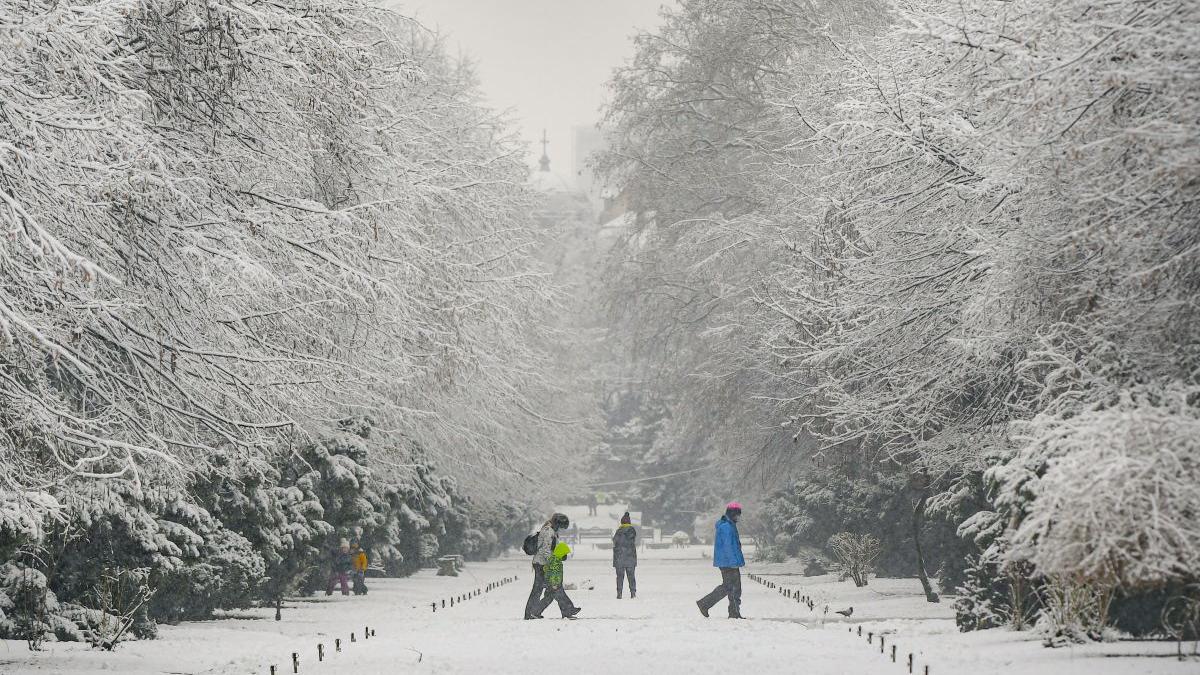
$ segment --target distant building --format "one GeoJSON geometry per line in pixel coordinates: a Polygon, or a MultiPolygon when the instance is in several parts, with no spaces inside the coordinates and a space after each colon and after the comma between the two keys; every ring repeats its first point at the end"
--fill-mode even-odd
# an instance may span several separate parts
{"type": "Polygon", "coordinates": [[[593,128],[577,126],[573,146],[574,176],[558,170],[548,153],[549,140],[544,130],[541,141],[542,151],[537,170],[530,177],[530,185],[542,196],[532,215],[541,232],[548,237],[548,245],[542,249],[541,255],[552,271],[558,274],[573,275],[584,269],[594,269],[613,246],[631,227],[633,215],[624,208],[624,195],[611,191],[616,198],[604,198],[592,171],[586,167],[587,157],[603,147],[602,134],[593,128]]]}
{"type": "Polygon", "coordinates": [[[590,205],[586,195],[571,176],[553,169],[548,152],[549,140],[544,129],[541,141],[542,149],[538,170],[531,175],[530,183],[533,188],[543,195],[542,204],[534,213],[535,219],[544,227],[561,227],[568,223],[579,221],[584,224],[591,220],[590,205]]]}
{"type": "Polygon", "coordinates": [[[541,256],[555,275],[572,275],[573,269],[586,261],[590,265],[596,258],[595,214],[591,203],[571,175],[555,170],[548,152],[549,140],[544,131],[541,142],[542,152],[538,168],[530,177],[530,184],[539,194],[539,201],[532,214],[534,222],[545,237],[545,245],[541,250],[541,256]]]}

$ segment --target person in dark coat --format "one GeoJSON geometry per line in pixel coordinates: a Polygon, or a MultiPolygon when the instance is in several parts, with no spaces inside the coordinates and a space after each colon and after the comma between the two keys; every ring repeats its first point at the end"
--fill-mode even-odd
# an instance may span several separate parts
{"type": "Polygon", "coordinates": [[[525,609],[524,619],[542,619],[542,613],[550,603],[556,600],[564,617],[570,617],[579,613],[581,608],[571,606],[570,601],[563,593],[558,593],[547,584],[545,573],[545,567],[550,561],[558,542],[558,532],[569,527],[569,519],[565,514],[555,513],[542,527],[538,534],[537,547],[532,559],[533,585],[525,609]]]}
{"type": "Polygon", "coordinates": [[[616,572],[617,598],[622,599],[624,582],[627,577],[629,586],[631,598],[636,598],[636,584],[635,569],[637,565],[636,531],[631,522],[630,514],[626,511],[621,519],[620,525],[615,532],[612,538],[613,544],[613,566],[616,572]]]}
{"type": "Polygon", "coordinates": [[[716,523],[714,544],[713,565],[721,570],[722,583],[697,603],[702,615],[708,618],[710,609],[723,598],[728,598],[728,617],[734,619],[741,619],[740,607],[741,595],[740,569],[745,563],[736,524],[742,513],[741,505],[737,502],[732,502],[727,505],[725,515],[716,523]]]}
{"type": "Polygon", "coordinates": [[[326,595],[332,595],[335,583],[340,583],[342,595],[350,595],[348,580],[353,564],[349,543],[346,539],[341,539],[339,548],[334,551],[331,560],[331,571],[327,586],[326,595]]]}

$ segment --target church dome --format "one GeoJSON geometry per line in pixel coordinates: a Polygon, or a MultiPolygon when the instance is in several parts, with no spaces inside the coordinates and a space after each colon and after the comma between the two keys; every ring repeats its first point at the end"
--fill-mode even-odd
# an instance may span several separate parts
{"type": "Polygon", "coordinates": [[[530,178],[530,184],[535,190],[545,193],[571,193],[580,192],[574,181],[569,177],[555,171],[540,171],[534,171],[530,178]]]}

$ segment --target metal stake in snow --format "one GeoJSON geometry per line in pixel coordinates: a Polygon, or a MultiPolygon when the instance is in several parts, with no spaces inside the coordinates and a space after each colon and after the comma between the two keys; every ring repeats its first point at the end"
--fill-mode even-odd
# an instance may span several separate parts
{"type": "Polygon", "coordinates": [[[293,673],[298,673],[299,665],[299,660],[297,652],[293,652],[292,655],[293,669],[293,673]]]}
{"type": "Polygon", "coordinates": [[[341,649],[341,643],[340,638],[335,638],[335,651],[340,653],[341,649]]]}
{"type": "Polygon", "coordinates": [[[322,643],[318,643],[317,648],[318,658],[318,662],[322,662],[324,655],[324,649],[322,643]]]}
{"type": "Polygon", "coordinates": [[[364,626],[364,639],[369,639],[370,635],[370,630],[368,626],[364,626]]]}

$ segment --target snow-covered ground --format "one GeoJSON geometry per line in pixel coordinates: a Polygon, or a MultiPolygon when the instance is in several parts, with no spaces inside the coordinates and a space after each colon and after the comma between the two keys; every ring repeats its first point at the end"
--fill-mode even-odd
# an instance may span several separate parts
{"type": "Polygon", "coordinates": [[[367,597],[323,596],[293,603],[276,623],[268,610],[239,612],[219,620],[162,628],[160,640],[124,643],[113,654],[93,651],[80,644],[50,643],[43,652],[30,654],[22,642],[0,642],[0,672],[9,673],[246,673],[266,675],[275,663],[280,674],[291,673],[291,652],[300,654],[300,673],[526,673],[530,672],[633,673],[904,673],[907,653],[915,653],[918,673],[928,664],[932,675],[967,673],[971,675],[1085,673],[1089,675],[1200,672],[1200,661],[1181,663],[1169,658],[1113,658],[1117,654],[1173,653],[1174,645],[1162,643],[1120,643],[1054,650],[1043,649],[1031,636],[1000,631],[964,635],[954,631],[950,606],[924,604],[915,581],[876,579],[865,590],[825,577],[805,579],[790,565],[752,565],[748,570],[829,603],[832,611],[822,620],[823,602],[814,612],[745,577],[743,609],[750,621],[727,621],[719,605],[708,620],[700,616],[693,602],[716,584],[717,576],[701,547],[641,552],[638,599],[616,600],[607,552],[584,546],[566,566],[567,582],[591,581],[594,588],[571,592],[583,612],[577,621],[560,620],[553,605],[542,622],[521,620],[529,580],[528,557],[516,554],[490,563],[470,565],[460,578],[437,577],[427,571],[409,579],[375,580],[367,597]],[[431,611],[430,603],[483,587],[490,581],[515,574],[520,580],[446,610],[431,611]],[[865,631],[887,632],[887,655],[866,644],[865,631]],[[831,612],[854,605],[854,615],[846,620],[831,612]],[[898,663],[889,662],[892,640],[900,647],[898,663]],[[325,644],[326,661],[317,663],[318,642],[325,644]],[[365,625],[376,630],[373,639],[361,641],[365,625]],[[342,639],[343,652],[334,652],[334,638],[342,639]],[[860,639],[855,631],[861,622],[865,635],[860,639]]]}
{"type": "MultiPolygon", "coordinates": [[[[857,588],[850,582],[839,582],[834,575],[804,578],[797,562],[751,565],[750,571],[777,587],[766,592],[778,595],[786,588],[794,595],[811,597],[816,605],[813,612],[789,598],[799,616],[807,623],[848,634],[856,641],[855,649],[869,651],[890,664],[892,644],[897,645],[897,672],[906,672],[906,655],[913,653],[919,674],[929,664],[931,674],[949,673],[969,675],[1052,675],[1082,673],[1089,675],[1200,674],[1200,660],[1177,661],[1175,643],[1132,640],[1049,649],[1043,647],[1036,633],[995,630],[961,633],[954,623],[953,597],[944,597],[938,605],[926,602],[917,579],[872,578],[867,587],[857,588]],[[835,612],[853,607],[853,614],[847,619],[835,612]],[[884,654],[879,653],[878,636],[884,634],[884,654]],[[874,634],[872,644],[867,644],[868,633],[874,634]]],[[[763,590],[767,587],[751,581],[750,585],[763,590]]]]}

